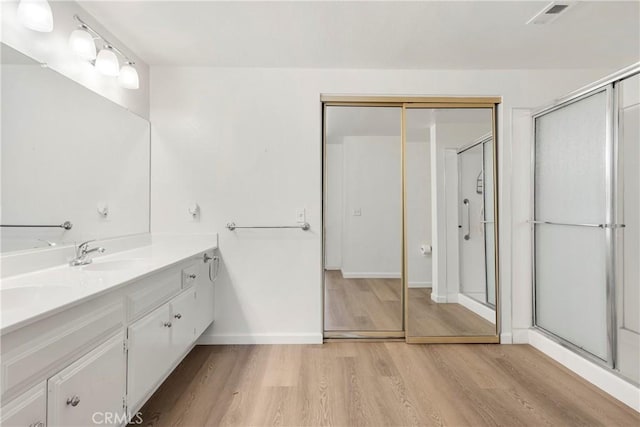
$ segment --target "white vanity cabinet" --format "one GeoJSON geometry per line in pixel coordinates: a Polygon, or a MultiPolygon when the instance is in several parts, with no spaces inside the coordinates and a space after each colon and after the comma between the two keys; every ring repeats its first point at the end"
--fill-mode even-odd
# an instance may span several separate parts
{"type": "Polygon", "coordinates": [[[195,341],[195,293],[194,289],[189,289],[128,327],[128,376],[127,393],[130,410],[135,410],[139,409],[146,397],[150,395],[168,374],[181,356],[187,352],[195,341]]]}
{"type": "Polygon", "coordinates": [[[213,250],[198,253],[126,283],[112,290],[16,329],[2,333],[0,352],[0,385],[2,408],[0,412],[0,425],[22,427],[117,425],[126,425],[128,414],[131,418],[195,344],[196,340],[213,321],[213,284],[209,275],[209,259],[213,257],[213,250]]]}
{"type": "Polygon", "coordinates": [[[174,361],[185,353],[186,350],[195,342],[196,336],[196,321],[197,311],[195,290],[191,288],[172,300],[171,304],[171,338],[172,358],[174,361]]]}
{"type": "Polygon", "coordinates": [[[170,319],[170,304],[165,304],[136,322],[128,328],[127,394],[129,406],[137,409],[151,389],[161,380],[166,372],[171,366],[171,339],[169,323],[170,319]]]}
{"type": "Polygon", "coordinates": [[[120,332],[48,380],[47,385],[47,418],[49,427],[62,426],[78,426],[82,427],[95,424],[106,425],[119,425],[126,421],[125,410],[125,369],[126,363],[123,332],[120,332]]]}
{"type": "Polygon", "coordinates": [[[211,250],[205,254],[202,261],[199,265],[199,277],[195,285],[196,295],[196,321],[195,319],[196,336],[200,336],[211,324],[214,320],[215,300],[214,284],[220,269],[220,257],[211,250]]]}
{"type": "Polygon", "coordinates": [[[46,382],[42,382],[16,398],[9,404],[3,406],[0,418],[0,425],[4,427],[45,427],[47,418],[46,405],[46,382]]]}

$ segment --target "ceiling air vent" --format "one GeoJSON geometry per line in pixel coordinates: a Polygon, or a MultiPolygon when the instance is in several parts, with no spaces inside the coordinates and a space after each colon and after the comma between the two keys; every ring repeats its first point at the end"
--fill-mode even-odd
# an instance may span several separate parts
{"type": "Polygon", "coordinates": [[[527,24],[534,24],[539,25],[548,24],[555,20],[561,14],[567,10],[574,3],[570,2],[553,2],[548,5],[528,21],[527,24]]]}

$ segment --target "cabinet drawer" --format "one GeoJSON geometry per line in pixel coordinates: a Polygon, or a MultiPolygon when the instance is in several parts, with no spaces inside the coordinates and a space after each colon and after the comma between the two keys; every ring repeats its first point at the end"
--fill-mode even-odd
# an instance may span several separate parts
{"type": "Polygon", "coordinates": [[[181,270],[178,268],[171,268],[146,278],[135,284],[127,294],[128,318],[129,322],[146,314],[167,301],[181,290],[181,270]]]}
{"type": "Polygon", "coordinates": [[[2,338],[3,351],[2,358],[2,394],[4,398],[9,398],[53,374],[93,346],[123,327],[124,314],[121,296],[111,298],[106,301],[99,301],[87,303],[21,329],[2,338]]]}
{"type": "Polygon", "coordinates": [[[125,381],[125,370],[126,362],[124,348],[124,334],[121,332],[49,379],[47,383],[48,401],[48,423],[49,427],[58,426],[87,426],[96,424],[105,425],[119,425],[126,421],[126,415],[124,411],[125,381]]]}
{"type": "Polygon", "coordinates": [[[154,388],[165,375],[172,365],[171,345],[170,308],[168,303],[158,308],[132,325],[128,329],[128,362],[127,367],[128,371],[127,392],[129,410],[134,411],[138,409],[143,400],[154,388]]]}
{"type": "Polygon", "coordinates": [[[182,288],[185,289],[193,285],[198,279],[199,273],[200,273],[199,268],[199,263],[194,263],[182,269],[182,288]]]}
{"type": "Polygon", "coordinates": [[[19,396],[12,401],[2,407],[0,423],[3,427],[44,427],[46,424],[46,382],[42,382],[28,391],[19,396]]]}

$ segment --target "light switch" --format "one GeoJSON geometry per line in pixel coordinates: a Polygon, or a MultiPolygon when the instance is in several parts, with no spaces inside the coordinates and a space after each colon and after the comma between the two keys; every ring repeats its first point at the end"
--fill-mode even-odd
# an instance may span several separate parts
{"type": "Polygon", "coordinates": [[[361,208],[358,208],[353,210],[353,216],[361,216],[362,212],[361,213],[361,208]]]}
{"type": "Polygon", "coordinates": [[[306,221],[306,212],[304,208],[296,210],[296,221],[299,223],[305,223],[306,221]]]}

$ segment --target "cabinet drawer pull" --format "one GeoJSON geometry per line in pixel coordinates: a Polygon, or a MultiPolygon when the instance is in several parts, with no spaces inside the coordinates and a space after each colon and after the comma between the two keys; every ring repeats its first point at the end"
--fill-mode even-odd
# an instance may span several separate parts
{"type": "Polygon", "coordinates": [[[192,274],[194,273],[188,275],[189,280],[190,279],[196,279],[197,275],[196,277],[196,274],[192,274]]]}
{"type": "Polygon", "coordinates": [[[172,325],[172,323],[170,322],[166,322],[162,325],[165,327],[166,327],[170,328],[172,325]]]}
{"type": "Polygon", "coordinates": [[[79,403],[80,402],[80,398],[78,396],[74,396],[72,397],[67,399],[66,403],[67,405],[71,405],[72,407],[76,407],[79,403]]]}
{"type": "Polygon", "coordinates": [[[174,315],[174,318],[179,319],[181,319],[182,315],[179,313],[178,313],[174,315]]]}

